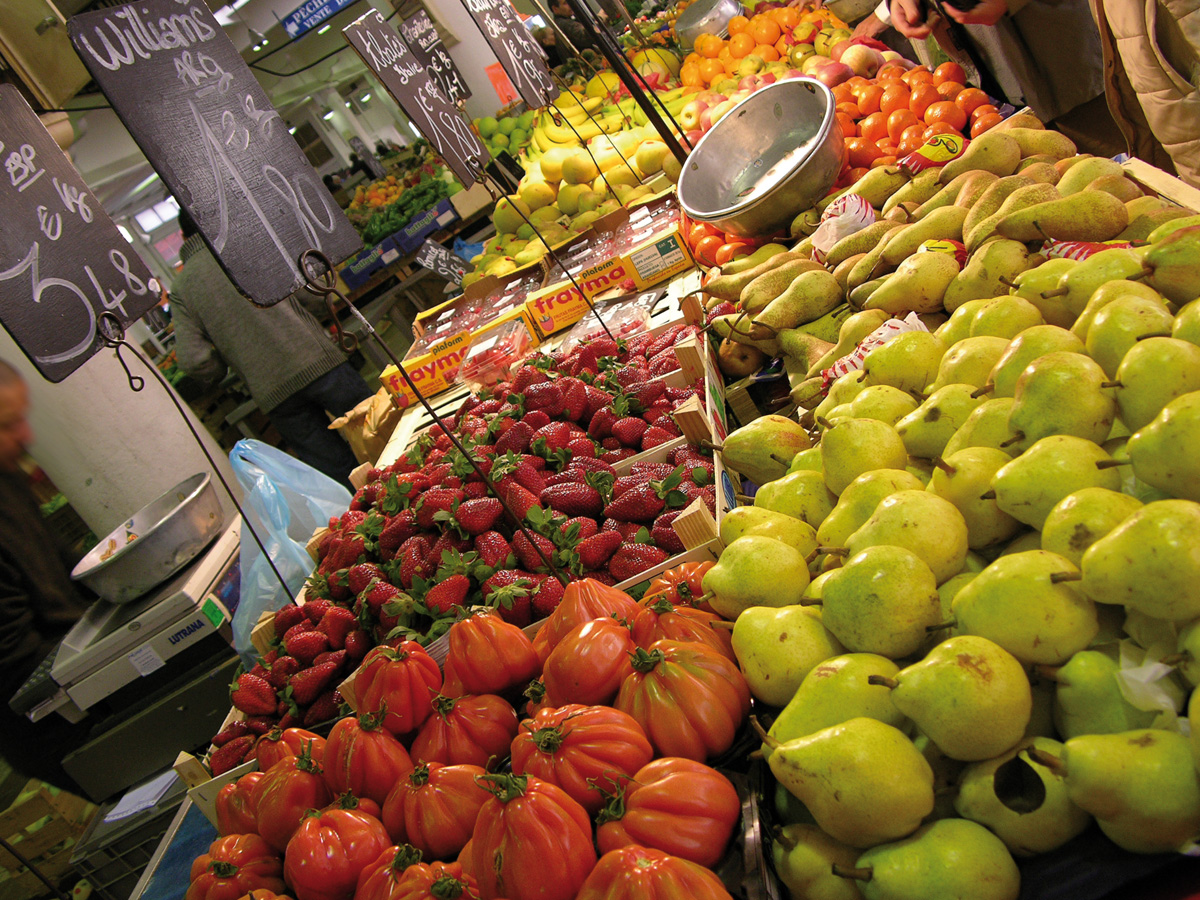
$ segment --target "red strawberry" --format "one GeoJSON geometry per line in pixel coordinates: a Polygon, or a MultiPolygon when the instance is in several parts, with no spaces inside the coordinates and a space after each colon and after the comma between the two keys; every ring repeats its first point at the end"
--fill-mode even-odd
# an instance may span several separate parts
{"type": "MultiPolygon", "coordinates": [[[[411,588],[414,577],[425,577],[432,573],[433,569],[429,562],[429,544],[421,537],[417,543],[410,544],[406,550],[402,551],[400,568],[397,574],[401,584],[406,589],[411,588]]],[[[378,584],[371,594],[380,589],[378,584]]],[[[388,588],[396,589],[389,583],[388,588]]]]}
{"type": "Polygon", "coordinates": [[[213,737],[211,743],[215,746],[219,747],[238,737],[249,733],[249,730],[244,721],[233,721],[227,727],[213,737]]]}
{"type": "Polygon", "coordinates": [[[289,639],[295,635],[314,630],[314,625],[305,618],[303,621],[299,622],[282,635],[282,640],[285,644],[289,639]]]}
{"type": "Polygon", "coordinates": [[[496,454],[501,455],[510,451],[518,453],[524,453],[528,451],[533,432],[529,424],[523,421],[515,421],[495,443],[496,454]]]}
{"type": "Polygon", "coordinates": [[[612,426],[619,418],[614,410],[610,407],[603,407],[590,418],[587,430],[588,435],[596,440],[602,440],[612,435],[612,426]]]}
{"type": "Polygon", "coordinates": [[[657,425],[651,425],[642,436],[641,447],[643,451],[649,450],[658,445],[674,440],[678,435],[672,433],[666,429],[657,425]]]}
{"type": "Polygon", "coordinates": [[[612,427],[612,435],[626,447],[635,447],[640,445],[642,435],[648,429],[648,424],[640,417],[628,416],[616,421],[612,427]]]}
{"type": "Polygon", "coordinates": [[[563,410],[562,415],[569,421],[578,422],[582,420],[588,408],[588,397],[586,387],[583,382],[573,378],[566,378],[558,380],[563,394],[563,410]]]}
{"type": "Polygon", "coordinates": [[[470,579],[466,575],[460,574],[455,574],[433,585],[425,595],[424,603],[431,615],[438,617],[452,612],[463,604],[471,587],[470,579]]]}
{"type": "Polygon", "coordinates": [[[373,563],[363,563],[350,568],[347,573],[347,579],[350,592],[357,596],[374,580],[385,577],[381,568],[373,563]]]}
{"type": "Polygon", "coordinates": [[[251,716],[268,715],[275,712],[277,701],[275,689],[266,679],[244,672],[236,682],[237,686],[231,693],[231,704],[251,716]]]}
{"type": "Polygon", "coordinates": [[[428,563],[432,571],[442,564],[444,555],[448,551],[464,551],[470,547],[470,539],[462,538],[450,532],[446,532],[441,535],[434,544],[427,558],[428,563]]]}
{"type": "Polygon", "coordinates": [[[359,628],[347,633],[344,645],[347,657],[352,663],[361,660],[371,648],[372,644],[369,636],[365,630],[359,628]]]}
{"type": "Polygon", "coordinates": [[[594,458],[597,454],[596,444],[589,438],[577,436],[567,444],[567,449],[571,454],[573,459],[594,458]]]}
{"type": "Polygon", "coordinates": [[[593,570],[602,568],[622,544],[624,539],[618,531],[601,531],[592,536],[581,540],[576,549],[581,564],[584,570],[593,570]]]}
{"type": "Polygon", "coordinates": [[[630,365],[616,371],[615,375],[615,379],[622,388],[643,383],[647,380],[648,372],[644,367],[644,363],[638,366],[633,365],[632,360],[630,365]]]}
{"type": "Polygon", "coordinates": [[[488,487],[484,482],[476,480],[466,483],[463,487],[464,493],[467,499],[471,500],[485,498],[488,494],[488,487]]]}
{"type": "Polygon", "coordinates": [[[671,554],[682,553],[685,549],[683,543],[670,525],[680,513],[679,509],[661,515],[655,520],[650,535],[654,544],[671,554]]]}
{"type": "Polygon", "coordinates": [[[299,606],[290,602],[275,612],[273,622],[275,635],[281,636],[287,633],[289,629],[306,620],[303,609],[299,606]]]}
{"type": "Polygon", "coordinates": [[[542,504],[569,517],[582,516],[598,517],[602,513],[604,505],[599,491],[587,484],[567,483],[547,487],[541,494],[539,498],[542,504]]]}
{"type": "Polygon", "coordinates": [[[326,573],[347,569],[363,560],[365,553],[365,541],[362,536],[354,535],[349,537],[340,536],[329,543],[329,552],[322,560],[319,571],[326,573]]]}
{"type": "Polygon", "coordinates": [[[301,663],[293,657],[284,655],[277,658],[272,664],[267,679],[275,689],[280,690],[285,688],[291,676],[301,670],[301,663]]]}
{"type": "Polygon", "coordinates": [[[524,628],[531,621],[531,604],[529,593],[536,580],[531,573],[516,569],[498,571],[483,583],[482,588],[485,601],[498,608],[501,617],[506,621],[524,628]]]}
{"type": "Polygon", "coordinates": [[[518,483],[513,483],[497,485],[497,489],[502,493],[504,499],[512,513],[523,520],[530,509],[538,505],[537,497],[518,483]]]}
{"type": "Polygon", "coordinates": [[[608,571],[619,583],[631,578],[664,561],[668,558],[667,552],[661,548],[646,544],[628,543],[618,549],[608,562],[608,571]]]}
{"type": "Polygon", "coordinates": [[[667,463],[638,462],[632,465],[629,474],[633,476],[646,477],[653,479],[662,479],[671,475],[675,467],[667,463]]]}
{"type": "Polygon", "coordinates": [[[366,519],[366,513],[358,510],[348,510],[345,514],[344,512],[338,521],[341,530],[346,531],[352,530],[360,524],[366,519]]]}
{"type": "Polygon", "coordinates": [[[329,639],[326,634],[314,630],[295,635],[289,640],[285,640],[285,648],[288,654],[294,657],[302,664],[306,665],[311,664],[315,657],[329,648],[329,639]]]}
{"type": "Polygon", "coordinates": [[[480,499],[469,500],[461,504],[455,514],[455,519],[460,527],[470,535],[475,536],[492,529],[503,513],[502,503],[494,497],[485,497],[480,499]]]}
{"type": "Polygon", "coordinates": [[[601,454],[599,458],[604,462],[615,465],[623,460],[636,455],[639,452],[633,448],[626,447],[622,447],[618,449],[610,449],[601,454]]]}
{"type": "Polygon", "coordinates": [[[330,600],[323,598],[318,598],[307,602],[302,608],[310,623],[317,625],[331,605],[330,600]]]}
{"type": "Polygon", "coordinates": [[[290,682],[291,698],[298,706],[305,707],[314,702],[317,698],[333,682],[339,667],[332,661],[328,661],[303,670],[295,675],[290,682]]]}
{"type": "Polygon", "coordinates": [[[381,581],[373,584],[363,596],[364,601],[374,618],[379,619],[383,617],[383,606],[399,597],[402,592],[398,587],[386,581],[381,581]]]}
{"type": "Polygon", "coordinates": [[[547,458],[555,452],[566,447],[578,432],[576,428],[565,422],[552,422],[534,432],[530,447],[536,455],[547,458]]]}
{"type": "Polygon", "coordinates": [[[459,488],[433,488],[422,495],[416,510],[416,521],[419,526],[426,529],[434,527],[436,513],[441,512],[450,512],[455,502],[461,501],[465,495],[459,488]]]}
{"type": "Polygon", "coordinates": [[[529,386],[539,383],[543,383],[549,380],[547,375],[540,369],[531,365],[523,365],[517,371],[512,380],[511,391],[515,393],[524,393],[529,386]]]}
{"type": "Polygon", "coordinates": [[[599,411],[609,405],[613,398],[605,391],[593,385],[585,385],[585,389],[587,398],[587,407],[580,421],[585,421],[590,422],[599,411]]]}
{"type": "Polygon", "coordinates": [[[318,630],[326,634],[329,639],[329,645],[335,650],[340,650],[344,647],[346,635],[357,626],[357,619],[350,610],[342,607],[331,607],[326,613],[318,626],[318,630]]]}
{"type": "Polygon", "coordinates": [[[276,713],[248,717],[245,721],[246,726],[250,733],[257,735],[266,734],[278,725],[278,717],[276,713]]]}
{"type": "Polygon", "coordinates": [[[313,666],[320,666],[327,662],[332,662],[336,665],[339,672],[342,668],[346,659],[346,654],[344,650],[339,649],[325,652],[316,657],[313,662],[313,666]]]}
{"type": "Polygon", "coordinates": [[[214,778],[236,767],[244,762],[254,742],[254,737],[247,735],[243,735],[229,741],[214,751],[209,760],[209,767],[214,778]]]}
{"type": "MultiPolygon", "coordinates": [[[[379,553],[382,559],[389,560],[393,558],[401,545],[418,531],[415,513],[410,509],[405,509],[388,519],[381,533],[377,544],[379,553]]],[[[361,591],[354,591],[355,595],[361,591]]]]}
{"type": "MultiPolygon", "coordinates": [[[[546,566],[534,545],[523,531],[518,531],[513,537],[512,546],[521,565],[526,569],[532,571],[545,570],[546,566]]],[[[531,532],[534,541],[546,558],[553,560],[554,546],[549,539],[541,535],[531,532]]]]}
{"type": "Polygon", "coordinates": [[[531,385],[524,390],[525,405],[526,411],[542,411],[551,418],[562,415],[564,408],[564,398],[561,388],[554,382],[545,382],[531,385]]]}
{"type": "Polygon", "coordinates": [[[475,540],[475,550],[479,555],[480,561],[490,568],[495,569],[515,565],[515,556],[509,543],[499,532],[490,531],[478,536],[475,540]]]}
{"type": "Polygon", "coordinates": [[[648,408],[665,393],[666,387],[665,382],[653,380],[644,381],[625,385],[625,390],[635,402],[639,403],[644,408],[648,408]]]}
{"type": "Polygon", "coordinates": [[[340,715],[343,698],[337,690],[325,690],[309,707],[304,716],[302,724],[306,729],[335,718],[340,715]]]}
{"type": "Polygon", "coordinates": [[[586,516],[580,516],[569,519],[560,526],[560,530],[564,535],[574,526],[578,526],[578,532],[576,538],[577,541],[583,541],[599,532],[599,527],[594,519],[586,516]]]}
{"type": "Polygon", "coordinates": [[[551,420],[550,416],[543,410],[531,410],[521,419],[534,431],[548,424],[551,420]]]}
{"type": "Polygon", "coordinates": [[[534,591],[531,600],[531,615],[535,621],[549,616],[558,606],[563,596],[564,588],[560,581],[552,576],[542,580],[534,591]]]}

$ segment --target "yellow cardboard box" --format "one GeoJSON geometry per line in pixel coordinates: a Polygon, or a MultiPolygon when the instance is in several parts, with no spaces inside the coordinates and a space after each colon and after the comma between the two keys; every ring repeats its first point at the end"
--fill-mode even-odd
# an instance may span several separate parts
{"type": "MultiPolygon", "coordinates": [[[[427,352],[403,361],[404,366],[415,386],[427,399],[454,384],[462,361],[470,345],[473,336],[473,332],[462,332],[437,343],[427,352]]],[[[390,365],[380,374],[380,380],[399,408],[406,408],[416,403],[417,398],[394,365],[390,365]]]]}

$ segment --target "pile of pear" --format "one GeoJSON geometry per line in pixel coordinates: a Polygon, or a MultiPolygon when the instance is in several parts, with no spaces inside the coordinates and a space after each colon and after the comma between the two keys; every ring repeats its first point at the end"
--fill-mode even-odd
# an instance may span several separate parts
{"type": "MultiPolygon", "coordinates": [[[[1164,204],[1133,216],[1129,201],[1122,231],[1057,231],[1059,239],[1115,238],[1147,216],[1137,247],[1105,249],[1082,260],[1038,258],[1041,239],[1016,230],[975,243],[970,259],[941,289],[939,318],[926,290],[906,289],[909,304],[851,310],[828,357],[840,358],[883,320],[915,309],[935,328],[905,332],[865,354],[862,367],[838,378],[801,421],[767,415],[729,434],[721,449],[724,463],[759,486],[751,504],[726,513],[719,528],[724,551],[704,580],[707,601],[733,625],[733,647],[756,699],[779,712],[763,723],[764,753],[779,786],[774,805],[787,825],[772,845],[776,870],[795,898],[1016,898],[1021,886],[1015,858],[1055,851],[1094,823],[1115,845],[1135,853],[1173,853],[1200,839],[1200,567],[1200,245],[1200,219],[1164,204]]],[[[1092,227],[1098,208],[1116,209],[1096,176],[1062,196],[1088,209],[1078,220],[1092,227]]],[[[1104,171],[1107,161],[1074,158],[1058,182],[1075,172],[1104,171]]]]}

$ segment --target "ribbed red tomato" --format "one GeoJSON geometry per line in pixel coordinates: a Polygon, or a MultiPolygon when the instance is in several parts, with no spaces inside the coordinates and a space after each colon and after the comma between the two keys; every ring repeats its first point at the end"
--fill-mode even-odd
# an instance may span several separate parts
{"type": "Polygon", "coordinates": [[[711,871],[690,861],[674,857],[655,849],[636,846],[627,846],[607,853],[600,859],[576,895],[576,900],[678,900],[731,900],[731,896],[717,876],[711,871]]]}
{"type": "Polygon", "coordinates": [[[321,767],[310,759],[305,751],[297,757],[288,757],[273,766],[254,787],[251,798],[256,810],[258,832],[276,851],[283,852],[307,810],[323,808],[331,802],[333,795],[324,779],[321,767]]]}
{"type": "Polygon", "coordinates": [[[693,608],[686,605],[672,605],[663,594],[645,604],[645,601],[631,623],[631,633],[637,646],[647,648],[656,641],[664,639],[682,642],[696,642],[706,644],[735,663],[736,659],[731,642],[731,632],[728,628],[715,625],[727,622],[716,614],[693,608]]]}
{"type": "Polygon", "coordinates": [[[561,638],[574,627],[595,619],[610,617],[630,620],[637,611],[637,603],[629,595],[594,579],[586,578],[569,583],[565,589],[562,600],[540,629],[533,643],[540,659],[544,661],[561,638]]]}
{"type": "Polygon", "coordinates": [[[475,614],[454,624],[448,634],[448,650],[445,663],[445,683],[443,693],[449,696],[461,696],[465,694],[500,694],[512,688],[520,689],[537,676],[542,667],[530,640],[520,628],[503,620],[494,610],[475,614]]]}
{"type": "Polygon", "coordinates": [[[283,862],[277,853],[257,834],[243,834],[220,837],[211,844],[207,852],[199,856],[193,861],[190,872],[190,883],[185,895],[185,900],[236,900],[252,890],[265,889],[281,894],[286,890],[283,878],[283,862]]]}
{"type": "Polygon", "coordinates": [[[428,859],[449,859],[456,856],[470,838],[480,808],[491,795],[476,779],[485,774],[485,769],[474,765],[444,765],[435,761],[417,767],[393,787],[383,807],[382,821],[396,844],[410,843],[428,859]]]}
{"type": "Polygon", "coordinates": [[[522,730],[513,741],[511,750],[513,771],[517,774],[528,774],[559,786],[591,815],[596,813],[604,804],[603,792],[615,792],[619,786],[652,759],[653,751],[641,727],[628,715],[610,707],[571,704],[555,709],[543,709],[532,719],[522,722],[522,730]]]}
{"type": "Polygon", "coordinates": [[[749,711],[750,693],[744,677],[736,665],[717,652],[702,644],[660,640],[647,649],[638,648],[632,663],[635,671],[623,682],[614,706],[632,716],[642,726],[658,756],[680,756],[701,761],[725,751],[731,746],[749,711]]]}
{"type": "Polygon", "coordinates": [[[489,775],[489,789],[494,795],[481,808],[469,847],[470,853],[462,857],[464,869],[478,880],[482,900],[572,900],[596,862],[590,820],[583,808],[558,787],[530,776],[510,775],[489,775]]]}
{"type": "Polygon", "coordinates": [[[412,763],[403,745],[388,731],[381,727],[381,714],[365,713],[356,718],[351,716],[339,720],[331,731],[325,754],[325,779],[334,793],[351,792],[359,796],[368,798],[382,805],[393,785],[412,769],[412,763]]]}
{"type": "Polygon", "coordinates": [[[427,864],[420,862],[421,854],[415,848],[408,845],[389,848],[374,862],[366,867],[360,876],[354,900],[480,900],[478,886],[474,878],[466,874],[458,862],[434,862],[427,864]]]}
{"type": "Polygon", "coordinates": [[[335,798],[328,806],[324,807],[322,811],[333,809],[345,809],[358,811],[382,821],[382,805],[367,797],[360,797],[347,791],[335,798]]]}
{"type": "Polygon", "coordinates": [[[251,752],[251,756],[258,760],[260,771],[267,771],[283,758],[298,756],[302,749],[308,747],[311,758],[319,764],[323,765],[323,756],[326,742],[324,738],[306,729],[297,728],[280,729],[276,728],[259,738],[251,752]]]}
{"type": "Polygon", "coordinates": [[[647,605],[660,595],[673,605],[690,605],[712,612],[706,601],[703,605],[697,602],[703,595],[702,580],[705,573],[715,565],[711,560],[684,564],[665,571],[651,580],[650,585],[642,599],[641,604],[647,605]]]}
{"type": "Polygon", "coordinates": [[[642,768],[625,784],[600,813],[597,842],[602,854],[630,844],[651,847],[711,868],[720,861],[740,815],[741,803],[735,788],[727,778],[709,766],[689,759],[666,757],[651,762],[642,768]]]}
{"type": "Polygon", "coordinates": [[[417,764],[439,762],[446,765],[469,764],[489,768],[507,755],[510,744],[518,729],[519,722],[515,711],[504,699],[494,695],[451,697],[438,696],[434,702],[434,713],[421,727],[410,748],[412,761],[417,764]]]}
{"type": "Polygon", "coordinates": [[[298,900],[352,900],[360,873],[389,847],[390,841],[382,824],[377,819],[355,810],[332,809],[322,812],[310,811],[288,843],[284,861],[284,875],[298,900]]]}
{"type": "Polygon", "coordinates": [[[354,690],[359,702],[359,711],[375,713],[386,710],[383,726],[395,736],[407,734],[420,726],[430,715],[432,697],[438,693],[442,684],[442,673],[436,661],[416,641],[405,641],[395,648],[385,645],[377,646],[368,652],[355,677],[354,690]]]}
{"type": "Polygon", "coordinates": [[[631,654],[636,648],[628,626],[609,617],[582,623],[566,633],[551,652],[545,663],[543,678],[548,702],[557,706],[572,703],[587,705],[611,703],[626,676],[632,673],[631,654]]]}
{"type": "Polygon", "coordinates": [[[257,833],[256,809],[253,800],[253,788],[264,776],[264,772],[257,771],[248,773],[222,787],[215,799],[218,833],[224,835],[257,833]]]}

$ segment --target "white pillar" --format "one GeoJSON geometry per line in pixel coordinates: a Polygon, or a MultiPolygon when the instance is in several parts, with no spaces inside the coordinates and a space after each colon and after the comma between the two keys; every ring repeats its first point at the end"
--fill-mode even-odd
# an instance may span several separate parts
{"type": "MultiPolygon", "coordinates": [[[[31,405],[30,421],[36,436],[30,453],[97,536],[104,536],[132,514],[191,474],[212,470],[160,383],[124,350],[132,372],[146,379],[144,390],[134,394],[113,350],[102,350],[58,385],[44,380],[4,329],[0,329],[0,357],[20,371],[30,388],[31,405]]],[[[181,404],[232,487],[237,487],[227,457],[185,404],[181,404]]],[[[236,513],[223,489],[215,483],[228,522],[236,513]]]]}

